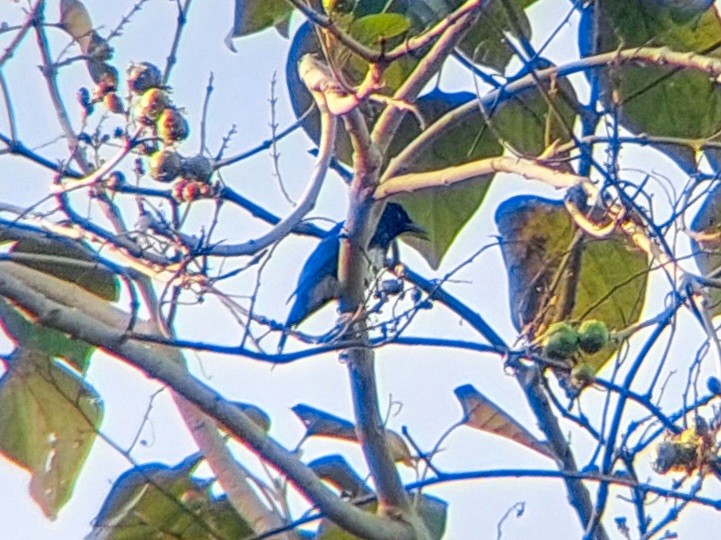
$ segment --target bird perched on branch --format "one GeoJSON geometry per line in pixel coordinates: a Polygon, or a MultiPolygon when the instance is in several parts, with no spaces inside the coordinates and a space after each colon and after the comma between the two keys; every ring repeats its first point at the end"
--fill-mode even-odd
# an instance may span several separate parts
{"type": "MultiPolygon", "coordinates": [[[[280,339],[278,347],[279,353],[283,349],[287,336],[287,330],[295,326],[340,294],[340,286],[338,278],[338,260],[340,248],[340,235],[345,222],[341,222],[334,227],[315,249],[305,263],[298,279],[296,289],[291,297],[295,299],[285,324],[286,330],[280,339]]],[[[400,204],[388,203],[379,221],[378,226],[368,245],[367,258],[372,267],[372,272],[377,273],[383,266],[385,257],[392,241],[400,235],[410,233],[425,236],[425,231],[413,222],[400,204]]]]}

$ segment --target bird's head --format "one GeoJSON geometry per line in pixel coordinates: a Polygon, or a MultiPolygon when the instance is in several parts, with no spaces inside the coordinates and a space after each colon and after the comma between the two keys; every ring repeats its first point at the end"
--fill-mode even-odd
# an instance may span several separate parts
{"type": "Polygon", "coordinates": [[[375,233],[370,242],[370,247],[380,247],[386,250],[394,239],[403,234],[413,234],[422,237],[427,237],[426,231],[411,220],[408,214],[400,204],[396,203],[388,203],[380,219],[375,233]]]}

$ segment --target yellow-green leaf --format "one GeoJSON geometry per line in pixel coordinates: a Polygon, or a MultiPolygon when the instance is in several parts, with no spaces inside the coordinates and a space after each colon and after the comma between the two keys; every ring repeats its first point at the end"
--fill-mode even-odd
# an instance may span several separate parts
{"type": "Polygon", "coordinates": [[[6,299],[0,297],[0,324],[7,333],[22,347],[29,347],[43,352],[49,357],[56,357],[61,358],[83,373],[87,369],[89,361],[95,347],[87,342],[74,338],[57,330],[43,326],[35,322],[32,316],[6,299]]]}
{"type": "MultiPolygon", "coordinates": [[[[599,80],[603,90],[602,96],[608,108],[616,110],[623,126],[635,133],[695,140],[703,140],[715,136],[721,128],[721,89],[707,74],[675,67],[625,65],[609,66],[600,73],[599,80]]],[[[666,47],[679,52],[696,52],[720,58],[721,22],[713,4],[698,5],[702,11],[678,9],[684,4],[691,6],[691,2],[658,2],[654,0],[605,0],[593,4],[598,11],[597,17],[599,32],[596,44],[588,41],[594,22],[593,6],[585,10],[579,34],[582,54],[589,55],[637,46],[666,47]]],[[[687,170],[695,170],[695,156],[692,148],[675,145],[656,146],[687,170]]]]}
{"type": "MultiPolygon", "coordinates": [[[[501,248],[508,275],[511,310],[516,328],[532,340],[538,337],[553,323],[563,321],[577,324],[590,318],[605,322],[609,329],[620,330],[638,321],[645,298],[648,269],[647,255],[624,235],[614,234],[605,238],[589,238],[578,229],[562,202],[534,196],[520,196],[508,199],[501,204],[496,212],[496,221],[501,237],[501,248]]],[[[597,371],[609,358],[615,349],[611,344],[596,354],[584,356],[584,360],[597,371]]]]}
{"type": "Polygon", "coordinates": [[[292,5],[284,0],[235,0],[235,7],[233,28],[231,33],[232,37],[240,37],[264,30],[271,27],[276,27],[286,25],[290,18],[294,9],[292,5]]]}
{"type": "MultiPolygon", "coordinates": [[[[504,146],[509,146],[522,155],[535,158],[556,141],[567,141],[579,107],[575,94],[569,84],[552,82],[543,87],[543,91],[532,87],[482,114],[478,109],[449,125],[422,140],[418,151],[405,163],[397,157],[395,174],[437,170],[483,158],[502,155],[504,146]]],[[[480,206],[490,185],[492,175],[481,175],[453,187],[444,186],[401,196],[397,198],[414,221],[426,231],[427,239],[406,238],[402,240],[416,248],[433,268],[437,268],[458,234],[480,206]]],[[[477,98],[469,93],[449,94],[435,90],[419,100],[419,106],[440,102],[447,104],[444,113],[477,98]]],[[[426,117],[431,121],[446,122],[442,113],[426,117]]],[[[399,131],[399,141],[406,144],[410,142],[402,127],[399,131]]],[[[391,155],[396,147],[394,140],[391,155]]],[[[432,111],[443,110],[437,106],[432,111]]]]}
{"type": "Polygon", "coordinates": [[[175,467],[157,463],[148,464],[127,471],[115,483],[94,522],[94,534],[116,540],[144,540],[150,538],[171,538],[179,540],[216,540],[220,538],[246,538],[254,532],[244,519],[238,515],[224,496],[219,498],[212,495],[209,482],[197,479],[191,476],[199,461],[199,456],[192,456],[175,467]]]}
{"type": "Polygon", "coordinates": [[[409,19],[403,15],[398,13],[381,13],[379,14],[374,14],[359,18],[351,23],[349,30],[350,35],[355,38],[358,42],[368,46],[374,46],[388,39],[397,37],[408,31],[411,25],[409,19]]]}
{"type": "Polygon", "coordinates": [[[102,402],[92,387],[77,374],[54,362],[41,351],[25,347],[16,349],[9,361],[9,369],[0,381],[0,450],[5,457],[13,461],[31,473],[30,494],[46,516],[53,519],[72,495],[75,483],[95,439],[103,416],[102,402]]]}
{"type": "Polygon", "coordinates": [[[61,279],[75,284],[105,300],[113,301],[117,300],[119,293],[118,280],[113,272],[97,261],[95,253],[80,242],[68,240],[25,234],[21,231],[10,228],[3,228],[0,232],[0,244],[10,241],[16,242],[9,251],[15,256],[13,260],[18,263],[61,279]]]}

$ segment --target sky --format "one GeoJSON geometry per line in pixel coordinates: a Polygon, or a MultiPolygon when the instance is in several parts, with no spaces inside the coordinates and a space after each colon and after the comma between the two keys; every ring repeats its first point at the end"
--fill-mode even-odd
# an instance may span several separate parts
{"type": "MultiPolygon", "coordinates": [[[[214,88],[209,105],[208,144],[214,153],[233,124],[238,128],[226,155],[242,152],[269,137],[271,82],[276,77],[277,121],[282,128],[294,121],[284,82],[286,41],[271,30],[236,42],[238,53],[233,53],[222,43],[232,21],[232,2],[193,3],[171,82],[174,102],[186,109],[192,136],[180,149],[191,155],[199,149],[198,125],[210,73],[214,88]]],[[[531,414],[515,382],[495,356],[460,351],[390,346],[376,352],[382,409],[396,402],[389,424],[394,430],[406,425],[422,448],[428,448],[462,415],[452,389],[469,382],[535,430],[531,414]]],[[[230,399],[258,404],[272,416],[271,435],[292,448],[304,432],[289,407],[301,402],[350,419],[352,410],[345,367],[331,354],[272,369],[266,364],[229,356],[188,353],[192,373],[230,399]]],[[[580,529],[560,482],[550,480],[476,481],[440,486],[429,492],[450,501],[447,538],[495,538],[498,521],[516,502],[526,502],[524,515],[504,522],[503,538],[578,538],[580,529]]],[[[159,385],[117,359],[97,354],[86,378],[102,394],[106,413],[101,431],[122,447],[130,445],[143,425],[133,457],[137,463],[160,461],[172,466],[196,450],[168,395],[159,385]]],[[[77,483],[75,495],[53,523],[46,519],[27,496],[28,474],[0,457],[1,539],[72,539],[84,536],[114,480],[131,465],[124,457],[98,440],[77,483]]],[[[2,72],[10,86],[23,143],[62,156],[62,144],[52,140],[59,131],[43,93],[25,81],[38,81],[36,48],[26,43],[2,72]]],[[[512,343],[516,336],[508,309],[507,286],[499,249],[490,249],[456,275],[449,289],[484,314],[503,338],[512,343]]],[[[441,468],[454,471],[509,467],[552,468],[551,462],[514,443],[462,427],[450,436],[437,460],[441,468]]],[[[441,276],[462,263],[469,252],[495,242],[496,229],[492,217],[499,202],[514,194],[533,193],[559,198],[561,193],[515,178],[497,176],[482,209],[465,228],[438,272],[433,273],[416,253],[403,248],[403,262],[429,276],[441,276]]],[[[175,2],[147,1],[117,42],[114,63],[121,71],[132,61],[149,61],[163,66],[172,41],[176,15],[175,2]]],[[[257,309],[281,320],[288,307],[285,302],[294,287],[296,273],[316,242],[300,238],[280,243],[263,278],[257,309]]],[[[273,174],[273,163],[267,151],[222,173],[225,183],[280,216],[291,210],[273,174]]],[[[189,311],[178,321],[177,334],[189,338],[237,345],[241,330],[231,324],[217,301],[211,299],[189,311]]],[[[44,196],[50,176],[13,158],[0,155],[0,193],[9,193],[15,204],[32,205],[44,196]]],[[[279,144],[281,176],[291,197],[299,197],[313,163],[311,141],[299,132],[279,144]]],[[[411,329],[412,336],[435,335],[440,327],[445,337],[479,339],[455,317],[439,306],[418,316],[411,329]]],[[[325,182],[314,216],[342,220],[347,204],[344,184],[333,176],[325,182]]],[[[226,209],[221,216],[221,236],[240,242],[266,229],[239,211],[226,209]]],[[[571,4],[542,1],[530,11],[536,36],[548,35],[571,4]]],[[[128,8],[125,2],[85,1],[102,35],[115,26],[128,8]]],[[[656,174],[679,178],[682,173],[663,156],[637,151],[623,155],[630,176],[636,168],[647,169],[650,158],[656,174]]],[[[548,48],[547,55],[558,63],[575,58],[576,18],[571,18],[548,48]]],[[[310,440],[304,447],[307,460],[338,450],[362,470],[362,453],[354,444],[310,440]]],[[[72,97],[80,84],[91,86],[83,67],[78,64],[60,74],[61,89],[72,97]]],[[[441,85],[445,90],[473,89],[471,77],[457,68],[444,72],[441,85]]],[[[688,533],[701,540],[715,536],[700,520],[704,514],[691,507],[687,519],[688,533]]],[[[702,338],[698,329],[682,321],[683,340],[676,345],[678,354],[702,338]]],[[[308,322],[307,332],[321,331],[333,323],[332,308],[308,322]]],[[[16,4],[0,3],[0,21],[16,22],[19,11],[16,4]]],[[[206,223],[209,205],[198,205],[189,218],[199,228],[206,223]]],[[[59,30],[50,30],[55,53],[70,41],[59,30]]],[[[608,514],[633,516],[631,508],[613,500],[608,514]]],[[[588,457],[593,449],[587,441],[577,440],[579,455],[588,457]]],[[[254,282],[237,282],[237,294],[251,294],[254,282]]],[[[588,92],[581,77],[572,79],[582,101],[588,92]]],[[[49,2],[47,20],[58,20],[56,2],[49,2]]],[[[671,392],[683,386],[683,375],[668,384],[671,392]]],[[[649,300],[648,313],[661,306],[662,297],[649,300]]],[[[0,130],[8,131],[4,113],[0,113],[0,130]]],[[[599,397],[588,396],[591,415],[599,397]]],[[[413,481],[412,471],[403,471],[404,480],[413,481]]],[[[302,502],[294,499],[293,508],[300,512],[302,502]]],[[[0,46],[5,47],[7,36],[0,36],[0,46]]],[[[6,341],[2,353],[12,348],[6,341]]]]}

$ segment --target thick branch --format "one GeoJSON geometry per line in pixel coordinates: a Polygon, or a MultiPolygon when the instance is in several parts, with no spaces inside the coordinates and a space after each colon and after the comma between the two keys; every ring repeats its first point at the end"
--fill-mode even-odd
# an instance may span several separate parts
{"type": "MultiPolygon", "coordinates": [[[[453,51],[467,31],[477,20],[480,15],[480,2],[476,0],[469,0],[456,10],[465,14],[457,18],[452,18],[453,22],[445,29],[441,36],[394,95],[394,99],[402,102],[413,103],[426,85],[438,72],[447,58],[453,51]]],[[[380,116],[373,129],[372,138],[378,149],[382,154],[386,151],[405,114],[405,110],[394,107],[387,107],[380,116]]]]}
{"type": "Polygon", "coordinates": [[[329,110],[326,104],[326,80],[316,67],[316,62],[307,54],[301,61],[298,69],[301,77],[313,96],[320,113],[321,125],[321,131],[318,156],[309,183],[296,208],[269,231],[260,237],[240,245],[220,245],[212,248],[212,255],[219,256],[242,256],[255,254],[281,239],[291,232],[314,206],[332,159],[336,132],[336,118],[329,110]]]}
{"type": "MultiPolygon", "coordinates": [[[[0,294],[14,301],[35,315],[43,325],[56,329],[93,344],[124,359],[150,376],[165,384],[226,427],[228,431],[265,461],[283,473],[296,488],[332,520],[352,533],[367,538],[388,540],[413,538],[411,529],[404,523],[365,512],[338,497],[320,481],[313,471],[260,429],[244,414],[211,388],[191,377],[182,366],[172,360],[174,351],[163,346],[140,342],[124,337],[124,325],[113,325],[108,322],[124,318],[122,313],[81,288],[15,263],[3,262],[0,266],[0,294]]],[[[129,317],[124,316],[126,325],[129,317]]]]}
{"type": "MultiPolygon", "coordinates": [[[[537,366],[518,368],[516,377],[523,390],[540,427],[558,460],[560,469],[563,474],[570,503],[576,511],[584,529],[593,519],[594,508],[588,490],[576,476],[578,469],[569,445],[560,428],[557,418],[553,413],[540,381],[541,374],[537,366]]],[[[607,540],[608,537],[603,527],[599,525],[596,529],[593,536],[593,540],[607,540]]]]}
{"type": "Polygon", "coordinates": [[[394,158],[384,172],[381,182],[388,178],[403,174],[427,152],[429,147],[450,129],[464,121],[471,115],[477,114],[479,106],[486,108],[495,107],[510,99],[522,91],[536,86],[538,81],[549,80],[604,67],[614,63],[639,62],[650,65],[659,65],[691,69],[704,72],[715,78],[721,77],[721,59],[706,56],[690,52],[681,53],[672,51],[667,48],[635,48],[625,50],[609,52],[586,58],[560,66],[541,69],[517,79],[496,90],[490,92],[477,100],[472,100],[450,111],[429,126],[394,158]]]}

